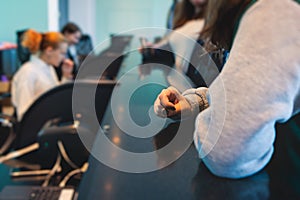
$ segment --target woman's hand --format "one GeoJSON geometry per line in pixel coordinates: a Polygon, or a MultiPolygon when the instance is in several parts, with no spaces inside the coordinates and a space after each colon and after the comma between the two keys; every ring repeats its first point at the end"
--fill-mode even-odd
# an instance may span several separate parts
{"type": "Polygon", "coordinates": [[[148,54],[152,55],[155,55],[155,49],[159,49],[163,46],[159,43],[153,43],[146,41],[145,42],[144,40],[143,45],[141,45],[138,49],[138,50],[141,54],[150,55],[148,54]]]}
{"type": "Polygon", "coordinates": [[[168,117],[173,118],[183,118],[191,115],[192,113],[192,108],[190,104],[186,99],[177,89],[173,87],[169,87],[169,88],[162,90],[162,91],[158,96],[154,104],[154,110],[156,114],[160,117],[164,118],[168,117]]]}
{"type": "Polygon", "coordinates": [[[139,47],[138,50],[141,54],[148,53],[146,52],[153,48],[153,46],[154,44],[150,42],[146,41],[147,42],[143,42],[145,43],[139,47]]]}
{"type": "Polygon", "coordinates": [[[62,73],[63,77],[64,77],[68,79],[72,79],[73,77],[73,72],[72,74],[73,70],[74,64],[72,60],[68,59],[64,59],[62,66],[62,73]]]}

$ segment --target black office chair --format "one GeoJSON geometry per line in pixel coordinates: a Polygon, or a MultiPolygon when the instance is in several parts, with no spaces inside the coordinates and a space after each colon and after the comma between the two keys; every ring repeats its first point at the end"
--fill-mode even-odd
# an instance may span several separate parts
{"type": "MultiPolygon", "coordinates": [[[[74,145],[78,148],[82,146],[81,141],[78,136],[76,128],[74,126],[74,119],[72,109],[73,99],[73,92],[74,84],[82,96],[95,101],[95,108],[88,108],[91,106],[85,104],[75,110],[74,116],[76,116],[76,121],[84,125],[84,131],[91,137],[90,140],[92,140],[100,126],[102,119],[110,98],[111,94],[116,83],[113,81],[83,80],[75,83],[67,83],[54,88],[45,93],[37,99],[25,113],[21,121],[14,124],[15,132],[15,138],[14,143],[12,146],[13,149],[20,149],[38,142],[40,155],[44,156],[46,151],[48,160],[56,145],[57,140],[61,140],[72,148],[74,149],[74,145]],[[99,126],[98,127],[94,127],[89,123],[92,116],[89,115],[95,110],[99,126]],[[92,89],[96,87],[95,91],[92,89]]],[[[56,155],[52,155],[52,159],[56,159],[56,155]]]]}
{"type": "Polygon", "coordinates": [[[112,80],[115,79],[120,69],[124,59],[124,57],[123,53],[118,53],[107,51],[101,53],[101,55],[95,56],[88,56],[81,65],[77,75],[77,78],[90,78],[94,77],[104,79],[108,79],[112,80]]]}
{"type": "Polygon", "coordinates": [[[133,35],[111,35],[111,42],[110,46],[102,51],[98,55],[90,54],[83,60],[77,74],[77,78],[97,78],[114,80],[116,78],[125,56],[128,55],[124,51],[129,44],[132,39],[133,35]]]}
{"type": "Polygon", "coordinates": [[[80,39],[78,43],[76,45],[77,54],[80,55],[88,55],[93,50],[93,46],[91,37],[89,35],[85,34],[83,34],[80,39]]]}
{"type": "Polygon", "coordinates": [[[123,53],[125,49],[130,43],[133,37],[133,35],[120,35],[110,34],[111,42],[111,43],[107,50],[109,50],[111,52],[119,53],[123,53]]]}
{"type": "Polygon", "coordinates": [[[26,48],[21,45],[22,41],[22,38],[23,34],[29,29],[23,29],[25,30],[21,30],[16,32],[17,38],[17,55],[20,66],[21,65],[26,62],[29,61],[30,57],[30,51],[26,48]]]}
{"type": "Polygon", "coordinates": [[[86,34],[83,34],[80,39],[80,41],[76,44],[76,48],[77,54],[79,58],[79,63],[81,64],[84,60],[89,54],[93,54],[93,45],[92,40],[90,36],[86,34]]]}
{"type": "Polygon", "coordinates": [[[167,45],[164,45],[158,49],[148,48],[143,49],[142,54],[142,63],[145,64],[152,63],[156,63],[171,67],[173,67],[175,63],[175,57],[171,47],[169,43],[165,44],[167,45]]]}

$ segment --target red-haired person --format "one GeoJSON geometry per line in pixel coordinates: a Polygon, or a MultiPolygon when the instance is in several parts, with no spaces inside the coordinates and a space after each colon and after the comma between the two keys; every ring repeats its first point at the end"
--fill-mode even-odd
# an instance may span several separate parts
{"type": "MultiPolygon", "coordinates": [[[[39,33],[34,30],[30,29],[24,33],[24,37],[22,41],[22,45],[30,50],[31,54],[30,61],[23,64],[13,77],[12,84],[12,102],[16,109],[18,120],[21,120],[23,115],[34,101],[42,94],[48,90],[60,84],[53,66],[58,66],[65,58],[68,45],[66,39],[61,33],[55,32],[39,33]]],[[[63,66],[63,74],[64,80],[70,79],[72,76],[72,64],[66,62],[63,66]]]]}

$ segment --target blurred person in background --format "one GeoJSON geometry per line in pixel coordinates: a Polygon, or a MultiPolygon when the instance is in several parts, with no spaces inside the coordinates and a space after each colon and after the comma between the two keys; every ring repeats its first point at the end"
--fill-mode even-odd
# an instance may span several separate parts
{"type": "Polygon", "coordinates": [[[34,101],[42,94],[60,83],[54,69],[54,66],[58,66],[62,62],[62,82],[69,80],[72,76],[73,66],[63,62],[67,53],[68,43],[64,36],[58,32],[52,32],[40,33],[30,29],[25,32],[22,42],[23,46],[29,49],[31,56],[30,60],[22,65],[13,77],[12,84],[12,102],[16,109],[18,120],[21,120],[23,115],[34,101]]]}

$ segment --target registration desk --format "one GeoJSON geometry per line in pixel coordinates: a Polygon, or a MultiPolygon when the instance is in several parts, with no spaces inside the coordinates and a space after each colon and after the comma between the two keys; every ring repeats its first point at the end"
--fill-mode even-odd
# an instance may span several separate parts
{"type": "MultiPolygon", "coordinates": [[[[102,130],[98,134],[94,142],[89,159],[89,168],[82,178],[77,188],[80,200],[92,199],[131,200],[147,199],[151,200],[158,199],[186,200],[199,199],[300,199],[300,165],[287,150],[287,134],[281,134],[277,137],[275,154],[266,168],[257,174],[247,178],[235,180],[220,178],[211,174],[200,159],[192,142],[194,124],[192,119],[184,122],[184,131],[179,131],[182,123],[176,121],[159,119],[153,112],[153,102],[162,89],[170,84],[170,71],[166,68],[153,65],[140,66],[141,58],[139,52],[135,51],[127,54],[118,76],[119,83],[107,109],[102,124],[102,130]],[[164,152],[159,150],[163,149],[177,139],[176,145],[164,152]],[[181,133],[181,139],[175,138],[181,133]],[[181,146],[181,142],[186,145],[181,146]]],[[[7,184],[18,184],[10,179],[8,173],[9,167],[0,164],[0,190],[7,184]]],[[[134,38],[133,44],[137,44],[138,39],[134,38]]],[[[283,128],[281,132],[287,130],[283,128]]]]}

